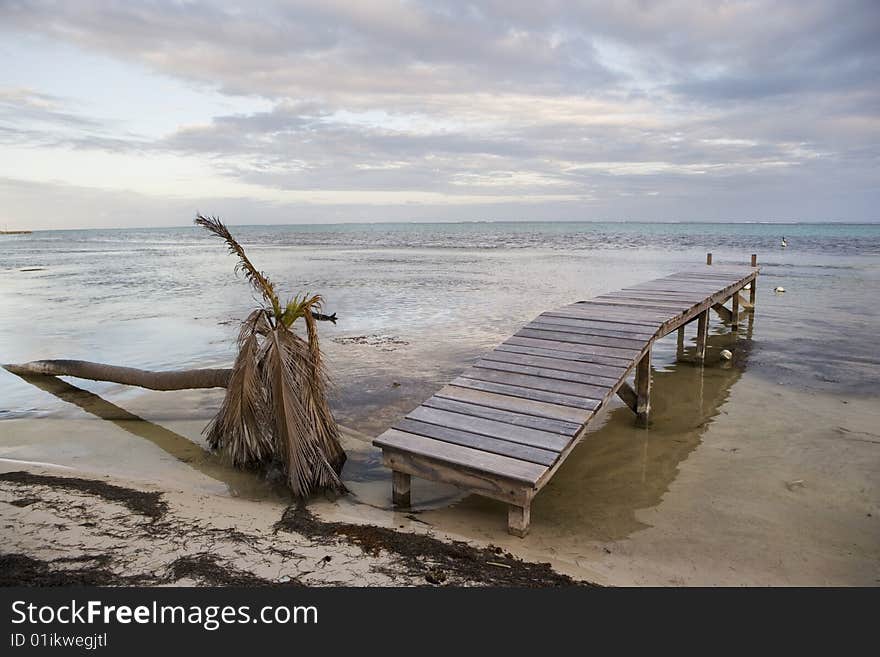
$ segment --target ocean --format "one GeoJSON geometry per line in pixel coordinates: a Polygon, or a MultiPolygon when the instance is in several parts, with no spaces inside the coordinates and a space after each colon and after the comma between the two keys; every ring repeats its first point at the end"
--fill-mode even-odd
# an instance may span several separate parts
{"type": "MultiPolygon", "coordinates": [[[[829,579],[817,560],[811,581],[852,581],[878,553],[878,509],[880,364],[876,341],[880,304],[880,225],[724,223],[472,223],[442,224],[231,226],[254,263],[275,282],[283,298],[302,292],[320,293],[339,323],[321,325],[321,338],[334,384],[333,407],[340,422],[365,439],[375,436],[539,312],[680,270],[702,266],[709,251],[717,264],[746,263],[754,252],[761,267],[756,311],[748,329],[735,335],[715,320],[706,367],[676,361],[675,336],[658,343],[654,354],[656,410],[649,444],[621,408],[612,408],[537,501],[532,511],[536,553],[602,569],[606,542],[633,539],[665,518],[682,520],[682,501],[670,514],[648,522],[641,514],[663,508],[676,486],[698,486],[688,478],[718,469],[712,491],[738,471],[742,479],[731,485],[740,501],[759,489],[780,497],[771,515],[790,530],[816,534],[809,547],[847,539],[857,554],[829,579]],[[700,460],[723,445],[740,459],[757,450],[742,466],[700,460]],[[785,479],[810,481],[795,513],[785,479]],[[738,354],[731,363],[720,363],[716,356],[724,347],[738,354]]],[[[56,231],[0,237],[0,361],[15,362],[47,358],[73,358],[151,369],[226,366],[232,361],[238,325],[256,301],[221,242],[194,227],[176,228],[56,231]]],[[[88,407],[0,370],[0,461],[34,461],[236,495],[260,487],[190,478],[187,464],[160,443],[122,428],[88,407]]],[[[216,409],[220,392],[151,393],[112,384],[70,380],[74,386],[200,445],[199,431],[216,409]]],[[[423,499],[425,517],[480,539],[498,540],[496,504],[417,484],[413,500],[423,499]]],[[[377,508],[388,508],[388,479],[375,451],[366,444],[345,470],[356,499],[377,508]]],[[[741,517],[720,535],[742,540],[741,517]]],[[[643,581],[663,583],[661,569],[643,581]]]]}

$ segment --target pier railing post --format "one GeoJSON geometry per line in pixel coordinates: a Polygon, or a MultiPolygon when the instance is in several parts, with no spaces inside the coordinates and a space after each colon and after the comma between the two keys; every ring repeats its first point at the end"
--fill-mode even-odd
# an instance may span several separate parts
{"type": "Polygon", "coordinates": [[[647,426],[649,421],[650,409],[651,367],[651,352],[649,348],[638,363],[636,368],[635,383],[637,399],[636,400],[636,407],[637,423],[641,426],[647,426]]]}
{"type": "Polygon", "coordinates": [[[713,253],[709,252],[706,257],[706,264],[708,265],[712,265],[712,254],[713,253]]]}

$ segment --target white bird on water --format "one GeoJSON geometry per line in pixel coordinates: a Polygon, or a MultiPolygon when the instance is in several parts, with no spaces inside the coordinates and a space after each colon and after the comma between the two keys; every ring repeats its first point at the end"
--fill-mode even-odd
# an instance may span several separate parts
{"type": "Polygon", "coordinates": [[[781,247],[783,248],[787,247],[787,242],[783,235],[781,242],[781,247]]]}

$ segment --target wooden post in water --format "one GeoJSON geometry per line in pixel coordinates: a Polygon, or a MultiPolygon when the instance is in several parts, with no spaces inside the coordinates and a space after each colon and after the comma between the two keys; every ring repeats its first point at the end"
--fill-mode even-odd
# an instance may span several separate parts
{"type": "Polygon", "coordinates": [[[697,360],[701,362],[704,361],[708,335],[709,317],[709,308],[698,316],[697,343],[697,360]]]}
{"type": "Polygon", "coordinates": [[[410,491],[411,485],[411,475],[406,473],[394,470],[392,473],[392,499],[394,507],[403,508],[409,508],[411,503],[410,491]]]}
{"type": "Polygon", "coordinates": [[[636,403],[636,407],[637,423],[641,426],[647,426],[649,421],[650,409],[651,367],[651,351],[647,350],[636,366],[635,385],[637,398],[636,403]]]}
{"type": "Polygon", "coordinates": [[[712,265],[712,253],[710,252],[711,253],[707,253],[706,262],[707,265],[712,265]]]}
{"type": "Polygon", "coordinates": [[[508,532],[513,535],[521,538],[526,536],[529,530],[530,518],[530,504],[528,503],[522,506],[511,504],[508,507],[508,532]]]}
{"type": "Polygon", "coordinates": [[[676,360],[679,361],[683,360],[684,354],[685,329],[685,325],[681,325],[678,330],[677,341],[676,360]]]}
{"type": "Polygon", "coordinates": [[[731,300],[732,305],[731,314],[731,330],[735,332],[738,331],[739,317],[739,292],[737,291],[732,295],[731,300]]]}
{"type": "MultiPolygon", "coordinates": [[[[756,287],[757,275],[751,282],[750,287],[749,302],[752,307],[751,312],[754,312],[754,308],[756,300],[756,287]]],[[[757,267],[757,255],[752,253],[751,258],[751,265],[753,268],[757,267]]]]}

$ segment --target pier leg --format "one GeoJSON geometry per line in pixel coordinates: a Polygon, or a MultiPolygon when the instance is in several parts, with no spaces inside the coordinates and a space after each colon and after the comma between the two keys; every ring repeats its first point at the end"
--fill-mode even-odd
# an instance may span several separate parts
{"type": "Polygon", "coordinates": [[[683,324],[678,330],[677,340],[676,361],[682,361],[684,356],[685,327],[683,324]]]}
{"type": "Polygon", "coordinates": [[[394,507],[403,508],[409,508],[411,503],[410,489],[411,485],[411,475],[397,471],[392,471],[392,499],[394,507]]]}
{"type": "Polygon", "coordinates": [[[651,358],[651,353],[649,349],[637,364],[635,382],[637,398],[636,407],[637,423],[641,426],[647,426],[650,412],[650,398],[651,376],[650,368],[651,358]]]}
{"type": "Polygon", "coordinates": [[[508,510],[508,532],[513,535],[521,538],[526,536],[529,530],[530,518],[530,503],[527,503],[523,506],[510,504],[508,510]]]}
{"type": "Polygon", "coordinates": [[[700,314],[698,318],[697,341],[697,360],[701,362],[704,360],[708,335],[709,317],[709,309],[700,314]]]}
{"type": "Polygon", "coordinates": [[[752,307],[751,311],[753,314],[756,300],[756,288],[757,276],[751,281],[750,285],[749,298],[749,303],[752,307]]]}
{"type": "Polygon", "coordinates": [[[731,330],[735,332],[738,331],[739,317],[739,292],[736,292],[731,299],[732,304],[731,315],[731,330]]]}

